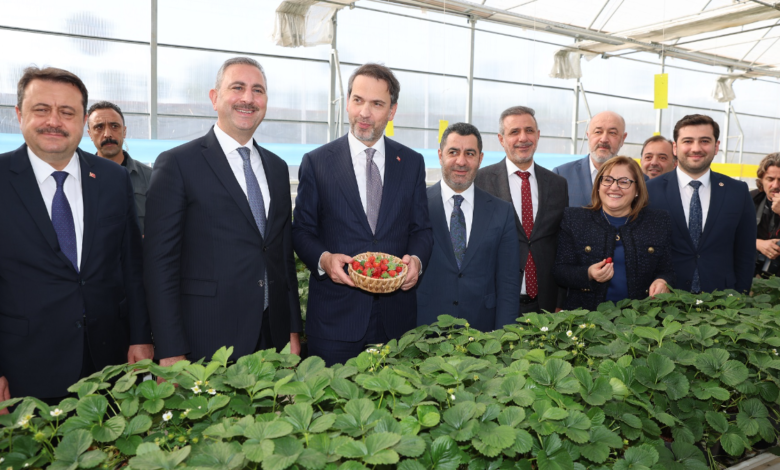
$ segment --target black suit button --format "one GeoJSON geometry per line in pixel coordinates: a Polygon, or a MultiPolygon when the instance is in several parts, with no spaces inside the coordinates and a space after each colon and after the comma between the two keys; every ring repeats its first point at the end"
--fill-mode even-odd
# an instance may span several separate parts
{"type": "Polygon", "coordinates": [[[453,305],[457,306],[458,305],[458,301],[453,301],[453,305]]]}
{"type": "Polygon", "coordinates": [[[374,245],[377,245],[378,244],[378,240],[374,239],[373,242],[374,245]]]}
{"type": "Polygon", "coordinates": [[[79,321],[78,320],[75,324],[75,327],[78,329],[82,328],[82,323],[79,321]]]}
{"type": "Polygon", "coordinates": [[[267,251],[267,246],[264,246],[263,249],[264,252],[267,251]]]}
{"type": "Polygon", "coordinates": [[[78,282],[81,286],[84,286],[86,284],[85,280],[82,279],[78,279],[77,283],[78,282]]]}
{"type": "Polygon", "coordinates": [[[463,273],[461,273],[457,276],[460,278],[463,278],[463,273]]]}
{"type": "Polygon", "coordinates": [[[698,253],[696,257],[698,258],[696,259],[700,259],[700,255],[698,253]]]}
{"type": "Polygon", "coordinates": [[[258,286],[260,287],[264,287],[264,282],[263,280],[259,280],[258,282],[258,286]]]}

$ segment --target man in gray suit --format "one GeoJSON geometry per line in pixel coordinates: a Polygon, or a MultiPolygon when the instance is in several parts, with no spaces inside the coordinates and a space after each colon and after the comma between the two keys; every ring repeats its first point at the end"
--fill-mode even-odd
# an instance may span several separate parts
{"type": "Polygon", "coordinates": [[[553,270],[557,247],[557,236],[565,208],[568,204],[568,187],[565,179],[534,163],[533,158],[540,136],[534,109],[522,106],[507,108],[500,116],[498,138],[506,153],[506,158],[499,163],[480,169],[476,179],[476,186],[497,197],[513,204],[520,247],[519,267],[522,272],[520,303],[520,314],[543,310],[555,311],[564,298],[553,277],[553,270]]]}
{"type": "Polygon", "coordinates": [[[591,195],[593,187],[593,182],[598,171],[605,162],[617,155],[626,138],[625,123],[623,117],[616,113],[609,111],[605,111],[598,114],[591,119],[587,133],[590,152],[588,156],[554,168],[553,173],[562,176],[567,180],[569,189],[569,207],[583,207],[591,204],[591,195]]]}
{"type": "Polygon", "coordinates": [[[140,229],[143,236],[145,215],[146,195],[151,177],[152,168],[131,158],[129,154],[122,149],[127,129],[122,111],[116,104],[106,101],[100,101],[90,107],[87,114],[88,118],[87,127],[88,134],[97,150],[97,155],[110,160],[126,168],[130,176],[133,189],[137,216],[140,229]]]}

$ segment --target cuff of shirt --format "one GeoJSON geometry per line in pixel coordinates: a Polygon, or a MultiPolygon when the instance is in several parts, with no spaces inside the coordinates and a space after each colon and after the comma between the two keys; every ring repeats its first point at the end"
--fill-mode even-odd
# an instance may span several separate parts
{"type": "Polygon", "coordinates": [[[330,252],[325,251],[327,252],[323,252],[319,259],[317,267],[318,272],[321,277],[327,273],[322,269],[321,264],[321,260],[325,253],[326,254],[330,252]]]}
{"type": "Polygon", "coordinates": [[[415,255],[411,255],[411,257],[416,258],[420,266],[420,270],[419,271],[418,276],[421,276],[423,272],[423,266],[421,261],[419,257],[415,255]]]}

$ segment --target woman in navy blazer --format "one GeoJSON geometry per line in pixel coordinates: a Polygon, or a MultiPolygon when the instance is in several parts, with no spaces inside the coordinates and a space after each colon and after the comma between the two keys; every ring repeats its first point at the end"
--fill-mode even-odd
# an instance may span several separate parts
{"type": "Polygon", "coordinates": [[[647,209],[648,193],[640,167],[632,158],[617,156],[605,163],[597,174],[592,194],[592,204],[585,208],[566,208],[560,231],[554,274],[557,282],[567,289],[566,308],[595,310],[599,304],[608,300],[639,299],[669,291],[667,285],[674,283],[674,271],[671,258],[671,219],[666,211],[647,209]]]}

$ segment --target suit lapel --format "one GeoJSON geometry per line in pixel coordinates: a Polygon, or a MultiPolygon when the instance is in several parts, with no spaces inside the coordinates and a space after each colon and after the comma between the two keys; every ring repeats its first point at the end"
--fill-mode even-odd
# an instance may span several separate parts
{"type": "Polygon", "coordinates": [[[26,143],[12,155],[11,171],[16,175],[12,178],[11,183],[34,222],[38,227],[52,250],[63,262],[68,267],[75,270],[72,263],[59,248],[59,242],[44,201],[33,169],[30,163],[26,143]]]}
{"type": "Polygon", "coordinates": [[[547,214],[545,202],[549,200],[549,190],[550,192],[548,175],[540,170],[540,167],[534,162],[535,177],[537,178],[538,198],[538,204],[537,213],[534,222],[534,229],[531,235],[531,239],[534,240],[537,238],[537,234],[542,233],[538,227],[541,227],[547,214]]]}
{"type": "Polygon", "coordinates": [[[371,229],[368,223],[366,212],[363,207],[358,186],[351,155],[347,136],[346,135],[339,139],[337,148],[333,150],[333,154],[332,162],[335,171],[335,175],[343,175],[343,177],[336,178],[337,184],[344,196],[347,204],[357,216],[357,220],[359,220],[367,232],[371,234],[371,229]]]}
{"type": "Polygon", "coordinates": [[[665,189],[665,193],[667,201],[667,206],[671,216],[678,229],[678,233],[683,233],[683,238],[690,247],[693,248],[693,244],[685,217],[676,170],[668,173],[669,176],[664,178],[665,189]]]}
{"type": "Polygon", "coordinates": [[[512,211],[514,215],[518,236],[520,241],[526,243],[528,242],[528,238],[526,235],[520,219],[515,210],[509,185],[506,157],[500,164],[496,166],[496,170],[494,174],[494,181],[498,196],[501,199],[508,202],[513,205],[512,211]]]}
{"type": "Polygon", "coordinates": [[[708,234],[712,232],[714,227],[717,223],[717,219],[725,200],[726,190],[725,186],[720,186],[719,183],[721,183],[723,179],[722,175],[711,171],[710,182],[710,200],[707,218],[700,240],[699,246],[702,246],[708,234]]]}
{"type": "Polygon", "coordinates": [[[494,211],[495,205],[487,194],[475,189],[473,214],[470,233],[468,239],[467,249],[460,270],[464,270],[470,261],[474,258],[479,246],[483,241],[494,211]]]}
{"type": "Polygon", "coordinates": [[[276,198],[284,197],[284,191],[280,188],[281,182],[278,178],[271,178],[271,163],[270,158],[266,153],[264,149],[254,142],[254,146],[258,150],[269,190],[269,208],[266,226],[266,233],[261,235],[265,239],[270,232],[270,228],[277,215],[279,204],[275,204],[273,203],[276,198]]]}
{"type": "Polygon", "coordinates": [[[403,171],[403,167],[405,164],[405,159],[400,159],[397,146],[391,140],[385,138],[385,156],[384,177],[382,195],[382,200],[378,217],[376,231],[379,232],[385,220],[390,220],[389,212],[395,199],[402,181],[403,171]]]}
{"type": "Polygon", "coordinates": [[[98,176],[91,177],[94,173],[91,172],[92,162],[90,161],[92,157],[78,149],[81,177],[83,205],[84,209],[84,229],[82,243],[82,253],[80,270],[83,271],[89,259],[90,250],[93,244],[98,215],[98,204],[100,200],[100,194],[98,176]]]}
{"type": "Polygon", "coordinates": [[[454,270],[458,271],[457,262],[454,255],[454,248],[452,243],[444,209],[441,192],[441,181],[430,188],[428,192],[428,198],[429,212],[434,235],[437,243],[441,246],[445,256],[452,266],[454,270]]]}
{"type": "Polygon", "coordinates": [[[592,197],[593,184],[592,177],[590,172],[589,155],[588,155],[583,159],[579,160],[580,166],[578,170],[580,174],[580,179],[584,183],[580,188],[581,194],[585,201],[591,201],[592,197]]]}
{"type": "Polygon", "coordinates": [[[204,148],[202,154],[222,184],[231,196],[256,232],[260,235],[259,229],[253,215],[246,195],[241,188],[216,137],[213,127],[205,137],[203,143],[204,148]]]}

